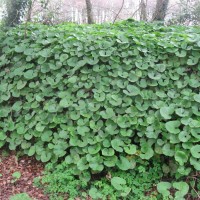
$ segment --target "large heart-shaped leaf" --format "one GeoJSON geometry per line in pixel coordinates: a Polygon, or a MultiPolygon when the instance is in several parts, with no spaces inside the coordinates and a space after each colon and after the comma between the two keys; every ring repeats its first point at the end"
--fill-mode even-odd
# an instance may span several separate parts
{"type": "Polygon", "coordinates": [[[123,90],[126,95],[131,96],[135,96],[139,94],[140,92],[139,88],[133,85],[128,85],[127,88],[127,90],[123,90]]]}
{"type": "Polygon", "coordinates": [[[194,145],[190,150],[193,157],[199,159],[200,157],[200,145],[196,144],[198,145],[194,145]]]}
{"type": "Polygon", "coordinates": [[[188,159],[188,155],[183,151],[176,151],[175,154],[175,159],[181,166],[185,164],[183,163],[186,163],[188,159]]]}
{"type": "Polygon", "coordinates": [[[167,182],[161,182],[157,184],[157,189],[159,193],[161,193],[164,197],[168,197],[170,194],[169,190],[171,187],[172,186],[171,183],[167,182]]]}
{"type": "Polygon", "coordinates": [[[118,177],[113,177],[111,180],[111,185],[117,190],[123,190],[123,189],[126,184],[126,180],[122,178],[118,177]]]}
{"type": "Polygon", "coordinates": [[[169,122],[165,123],[165,127],[167,130],[168,131],[171,133],[176,134],[180,132],[179,126],[181,125],[180,121],[176,120],[172,121],[167,121],[169,122]]]}
{"type": "Polygon", "coordinates": [[[118,168],[124,171],[125,171],[131,168],[131,164],[127,158],[122,156],[120,156],[120,158],[117,162],[116,164],[118,168]]]}
{"type": "Polygon", "coordinates": [[[177,199],[177,200],[182,198],[187,194],[188,194],[189,189],[189,185],[185,182],[174,182],[173,185],[174,188],[178,190],[175,194],[175,199],[177,199]]]}
{"type": "Polygon", "coordinates": [[[200,103],[200,94],[195,94],[194,96],[194,100],[199,103],[200,103]]]}
{"type": "Polygon", "coordinates": [[[122,140],[115,138],[117,139],[113,139],[111,142],[112,147],[117,151],[119,152],[123,152],[123,150],[124,142],[122,140]]]}
{"type": "Polygon", "coordinates": [[[173,106],[167,106],[160,108],[160,112],[161,116],[165,119],[171,119],[171,115],[173,114],[174,110],[173,106]]]}

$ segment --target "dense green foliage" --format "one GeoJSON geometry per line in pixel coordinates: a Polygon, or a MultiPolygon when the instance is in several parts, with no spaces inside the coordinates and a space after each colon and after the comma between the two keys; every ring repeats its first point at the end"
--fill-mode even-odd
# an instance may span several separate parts
{"type": "Polygon", "coordinates": [[[163,161],[156,157],[152,159],[150,163],[141,159],[136,159],[138,165],[136,168],[128,171],[116,170],[111,170],[95,175],[91,175],[89,172],[85,171],[78,176],[74,175],[75,173],[74,169],[69,169],[67,164],[63,162],[59,165],[50,163],[46,165],[46,169],[43,177],[37,177],[34,181],[34,185],[43,189],[49,196],[53,200],[61,200],[65,199],[70,196],[69,200],[79,197],[81,199],[86,199],[89,194],[93,199],[114,200],[126,199],[131,200],[158,200],[163,199],[167,200],[172,199],[178,200],[191,199],[198,199],[200,188],[200,180],[196,175],[179,178],[174,177],[175,170],[174,169],[173,163],[169,164],[170,170],[167,171],[163,169],[163,161]]]}
{"type": "Polygon", "coordinates": [[[9,198],[9,200],[32,200],[32,197],[31,199],[27,193],[20,193],[15,195],[14,195],[9,198]]]}
{"type": "Polygon", "coordinates": [[[35,156],[39,161],[56,163],[60,159],[65,159],[65,163],[79,175],[83,170],[95,173],[114,167],[123,171],[134,169],[137,164],[136,159],[149,160],[153,157],[162,155],[176,161],[178,176],[190,174],[191,169],[200,170],[200,60],[200,28],[166,27],[158,25],[127,21],[112,25],[108,24],[87,26],[80,26],[72,24],[55,26],[35,25],[21,26],[6,33],[0,34],[0,90],[0,148],[7,144],[11,150],[19,149],[29,156],[35,156]]]}
{"type": "Polygon", "coordinates": [[[160,180],[163,175],[161,162],[157,159],[154,159],[150,168],[147,161],[138,160],[138,163],[140,163],[140,167],[137,168],[128,172],[124,172],[120,170],[115,171],[115,170],[108,172],[106,176],[105,174],[98,175],[101,179],[93,177],[90,182],[90,175],[86,171],[79,177],[74,176],[74,171],[68,168],[65,162],[56,166],[51,164],[47,164],[45,173],[43,178],[36,178],[34,182],[35,182],[35,186],[43,187],[46,193],[50,194],[50,199],[55,200],[62,200],[67,193],[72,200],[76,197],[81,197],[82,200],[88,194],[94,199],[105,199],[116,200],[121,199],[137,200],[141,199],[145,200],[152,199],[156,199],[160,197],[155,191],[155,186],[160,180]]]}

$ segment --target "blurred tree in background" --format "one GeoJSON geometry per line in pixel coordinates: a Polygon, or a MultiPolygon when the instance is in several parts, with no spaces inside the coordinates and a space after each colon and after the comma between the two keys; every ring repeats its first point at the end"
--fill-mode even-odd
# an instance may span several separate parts
{"type": "Polygon", "coordinates": [[[89,23],[96,23],[113,22],[116,20],[123,20],[131,18],[136,20],[151,21],[161,21],[167,24],[200,25],[200,0],[111,0],[113,1],[105,0],[37,0],[0,0],[0,23],[3,15],[5,24],[8,26],[14,26],[22,22],[38,22],[50,25],[57,24],[64,22],[71,22],[80,24],[89,23]]]}
{"type": "Polygon", "coordinates": [[[169,2],[169,0],[157,0],[156,5],[156,6],[155,10],[153,14],[152,21],[164,21],[167,11],[169,2]]]}
{"type": "Polygon", "coordinates": [[[174,13],[174,15],[170,21],[171,24],[175,24],[190,25],[200,25],[200,1],[198,0],[180,0],[179,6],[179,10],[178,11],[174,13]]]}
{"type": "Polygon", "coordinates": [[[86,8],[87,12],[88,24],[90,24],[94,23],[92,9],[92,5],[90,0],[85,0],[86,2],[86,8]]]}
{"type": "Polygon", "coordinates": [[[25,13],[25,10],[28,5],[31,1],[29,0],[6,0],[6,11],[7,13],[5,18],[5,22],[6,26],[14,26],[20,23],[21,20],[25,13]]]}

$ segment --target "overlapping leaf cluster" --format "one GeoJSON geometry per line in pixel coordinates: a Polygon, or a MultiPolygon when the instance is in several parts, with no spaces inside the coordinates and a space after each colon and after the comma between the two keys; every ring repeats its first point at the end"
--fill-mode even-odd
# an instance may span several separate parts
{"type": "Polygon", "coordinates": [[[95,179],[95,177],[91,178],[87,171],[83,172],[80,176],[74,176],[74,171],[64,162],[55,166],[51,162],[46,165],[44,176],[38,177],[34,179],[34,186],[41,188],[47,193],[49,194],[50,200],[63,200],[67,193],[71,199],[78,198],[83,199],[87,198],[87,193],[94,199],[127,200],[147,200],[151,199],[153,200],[162,199],[161,195],[156,195],[152,189],[153,185],[154,186],[160,181],[163,175],[162,170],[162,165],[159,159],[155,158],[156,159],[151,159],[151,165],[150,167],[148,161],[138,160],[140,166],[132,170],[126,171],[116,170],[112,170],[107,173],[106,177],[102,176],[100,180],[95,179]]]}
{"type": "Polygon", "coordinates": [[[35,25],[21,26],[1,35],[0,80],[0,147],[8,143],[10,150],[20,149],[30,156],[36,156],[37,160],[57,162],[59,158],[65,158],[66,163],[80,170],[91,170],[97,172],[101,171],[106,167],[116,167],[122,170],[127,170],[135,167],[135,156],[147,160],[156,155],[163,155],[174,158],[177,162],[181,173],[189,173],[191,166],[200,171],[200,48],[200,32],[199,28],[168,27],[152,24],[125,21],[114,25],[106,24],[102,25],[80,26],[71,24],[55,26],[35,25]]]}

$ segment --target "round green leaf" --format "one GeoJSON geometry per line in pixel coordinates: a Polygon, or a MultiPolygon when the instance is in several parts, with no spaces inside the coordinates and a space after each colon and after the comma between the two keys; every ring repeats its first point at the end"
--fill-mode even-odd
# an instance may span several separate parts
{"type": "Polygon", "coordinates": [[[194,100],[199,103],[200,103],[200,94],[195,94],[194,96],[194,100]]]}
{"type": "Polygon", "coordinates": [[[111,180],[111,185],[117,190],[123,190],[123,189],[126,184],[126,180],[122,178],[118,177],[113,177],[111,180]]]}
{"type": "Polygon", "coordinates": [[[175,194],[175,198],[177,198],[177,200],[183,197],[187,194],[188,194],[189,190],[189,185],[185,182],[174,182],[173,185],[174,188],[178,190],[175,194]]]}
{"type": "Polygon", "coordinates": [[[174,110],[175,109],[171,106],[168,106],[160,108],[160,112],[161,116],[165,119],[171,119],[171,115],[173,114],[174,110]]]}
{"type": "Polygon", "coordinates": [[[139,88],[133,85],[128,85],[127,88],[127,90],[123,90],[124,93],[129,96],[135,96],[139,94],[140,92],[139,88]]]}
{"type": "Polygon", "coordinates": [[[185,165],[183,164],[186,163],[188,159],[188,158],[187,154],[183,151],[176,151],[175,154],[175,159],[181,166],[185,165]]]}
{"type": "Polygon", "coordinates": [[[114,154],[114,150],[111,148],[104,148],[102,151],[102,155],[107,156],[113,156],[114,154]]]}
{"type": "Polygon", "coordinates": [[[125,171],[131,168],[131,164],[127,158],[122,156],[120,156],[120,158],[117,162],[116,164],[118,167],[120,169],[124,171],[125,171]]]}
{"type": "Polygon", "coordinates": [[[176,134],[180,132],[179,126],[181,125],[180,121],[176,120],[172,121],[170,121],[166,123],[165,124],[166,129],[171,133],[176,134]]]}
{"type": "Polygon", "coordinates": [[[138,146],[134,145],[130,145],[132,144],[129,145],[124,147],[124,150],[127,154],[132,155],[136,153],[136,147],[138,146]]]}
{"type": "Polygon", "coordinates": [[[194,158],[198,158],[199,160],[200,156],[200,145],[194,145],[190,150],[192,155],[194,158]]]}
{"type": "Polygon", "coordinates": [[[164,197],[168,197],[170,194],[169,190],[171,187],[172,186],[171,183],[167,182],[161,182],[157,184],[157,188],[158,192],[164,196],[164,197]]]}
{"type": "Polygon", "coordinates": [[[122,140],[118,139],[113,139],[111,142],[112,147],[117,151],[119,152],[123,152],[123,148],[122,147],[124,146],[124,142],[122,140]]]}

